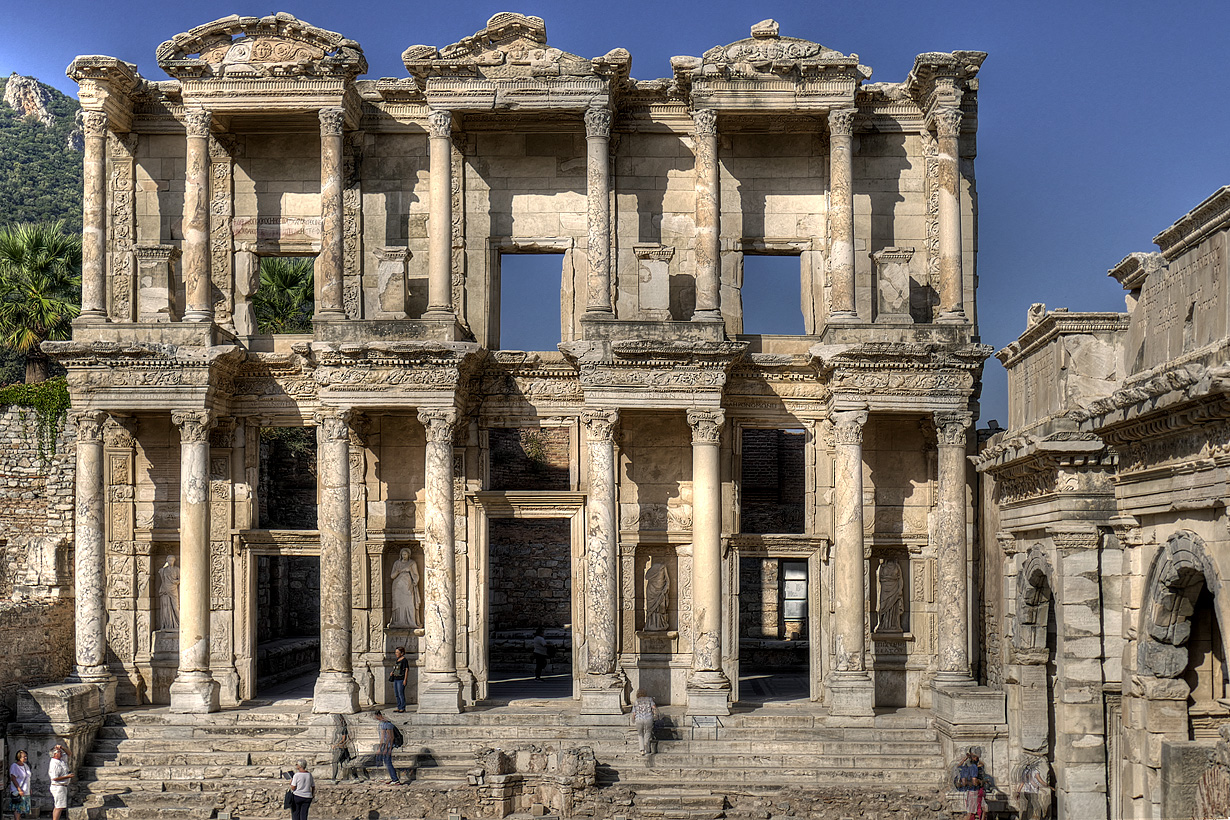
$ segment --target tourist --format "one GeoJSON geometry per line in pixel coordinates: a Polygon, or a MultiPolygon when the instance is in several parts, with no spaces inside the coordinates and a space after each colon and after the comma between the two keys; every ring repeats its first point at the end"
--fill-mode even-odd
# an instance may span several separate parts
{"type": "Polygon", "coordinates": [[[378,750],[390,778],[389,785],[400,785],[400,779],[394,766],[392,757],[394,745],[394,727],[391,721],[387,720],[379,710],[372,713],[379,725],[378,750]]]}
{"type": "Polygon", "coordinates": [[[333,716],[333,731],[330,746],[332,754],[332,781],[335,785],[339,780],[339,767],[345,779],[349,780],[354,772],[354,767],[348,764],[352,761],[353,755],[350,749],[350,739],[348,725],[344,716],[336,713],[333,716]]]}
{"type": "Polygon", "coordinates": [[[1049,763],[1042,757],[1031,756],[1027,763],[1023,766],[1015,794],[1019,800],[1023,793],[1025,799],[1020,811],[1020,820],[1049,820],[1052,802],[1051,793],[1052,789],[1048,782],[1049,763]]]}
{"type": "Polygon", "coordinates": [[[535,680],[542,680],[542,674],[548,663],[549,659],[549,652],[543,629],[540,627],[535,630],[532,642],[532,654],[535,666],[535,680]]]}
{"type": "Polygon", "coordinates": [[[390,675],[390,679],[393,683],[397,706],[396,712],[404,714],[406,705],[405,691],[409,675],[409,662],[405,655],[405,649],[400,646],[395,648],[395,662],[393,670],[390,675]]]}
{"type": "Polygon", "coordinates": [[[57,744],[53,749],[48,771],[50,782],[50,789],[54,808],[52,820],[60,820],[68,806],[69,794],[69,785],[72,778],[72,774],[66,761],[67,751],[64,746],[57,744]]]}
{"type": "Polygon", "coordinates": [[[312,776],[307,770],[307,760],[299,759],[296,763],[296,770],[291,779],[291,797],[292,801],[291,814],[292,820],[307,820],[309,808],[314,795],[314,782],[312,776]]]}
{"type": "Polygon", "coordinates": [[[10,805],[14,814],[14,820],[22,820],[22,815],[30,814],[30,791],[31,772],[28,762],[28,756],[26,750],[18,750],[14,762],[9,768],[10,788],[10,805]]]}
{"type": "Polygon", "coordinates": [[[634,725],[637,731],[641,754],[646,755],[656,750],[656,742],[654,738],[654,727],[659,715],[655,700],[642,689],[638,689],[635,694],[635,700],[632,711],[632,717],[634,725]]]}
{"type": "Polygon", "coordinates": [[[980,747],[970,747],[962,760],[958,765],[954,781],[954,787],[965,795],[965,809],[968,814],[967,820],[982,820],[985,810],[985,771],[980,761],[980,747]]]}

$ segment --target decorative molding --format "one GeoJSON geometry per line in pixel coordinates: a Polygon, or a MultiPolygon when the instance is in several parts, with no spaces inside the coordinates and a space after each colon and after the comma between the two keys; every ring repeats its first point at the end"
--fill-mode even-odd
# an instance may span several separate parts
{"type": "Polygon", "coordinates": [[[327,107],[319,110],[318,115],[322,137],[326,136],[335,137],[342,136],[345,124],[345,110],[340,107],[327,107]]]}
{"type": "Polygon", "coordinates": [[[587,138],[609,138],[613,116],[610,109],[599,107],[591,107],[586,110],[584,117],[587,138]]]}

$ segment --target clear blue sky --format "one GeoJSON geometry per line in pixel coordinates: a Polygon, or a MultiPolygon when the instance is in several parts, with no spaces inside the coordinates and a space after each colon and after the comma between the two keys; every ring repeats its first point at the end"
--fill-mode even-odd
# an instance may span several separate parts
{"type": "MultiPolygon", "coordinates": [[[[371,68],[368,77],[405,76],[399,53],[411,44],[447,45],[477,31],[497,11],[512,10],[544,17],[551,44],[589,58],[621,46],[633,53],[632,75],[642,79],[669,76],[671,55],[691,55],[748,36],[750,25],[769,16],[779,21],[783,35],[807,38],[859,57],[874,70],[871,82],[904,80],[917,52],[968,49],[990,52],[981,74],[977,175],[980,211],[979,302],[982,339],[999,349],[1020,334],[1030,302],[1081,310],[1123,310],[1123,292],[1104,272],[1129,252],[1154,249],[1150,239],[1230,179],[1230,59],[1226,55],[1230,2],[995,2],[896,1],[892,2],[682,2],[634,0],[618,3],[551,0],[452,3],[289,0],[274,7],[205,0],[190,3],[77,0],[44,3],[8,3],[5,36],[0,42],[0,72],[27,74],[74,94],[63,70],[76,54],[105,54],[136,63],[146,77],[163,79],[153,56],[158,44],[177,33],[228,14],[264,15],[280,9],[361,42],[371,68]]],[[[997,361],[988,362],[981,417],[1006,423],[1006,379],[997,361]]]]}

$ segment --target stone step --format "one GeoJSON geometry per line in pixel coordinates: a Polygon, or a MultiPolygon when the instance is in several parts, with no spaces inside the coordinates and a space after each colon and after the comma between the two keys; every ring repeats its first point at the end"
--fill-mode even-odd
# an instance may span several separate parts
{"type": "Polygon", "coordinates": [[[764,771],[753,768],[683,768],[655,766],[639,770],[627,766],[620,770],[616,781],[599,780],[605,785],[615,785],[636,790],[649,785],[675,785],[682,782],[704,782],[712,788],[732,787],[773,789],[784,786],[805,786],[826,785],[850,787],[854,782],[865,787],[885,787],[896,788],[915,787],[936,790],[942,779],[941,768],[905,770],[885,769],[869,774],[866,769],[824,769],[798,768],[774,770],[771,777],[766,777],[764,771]]]}

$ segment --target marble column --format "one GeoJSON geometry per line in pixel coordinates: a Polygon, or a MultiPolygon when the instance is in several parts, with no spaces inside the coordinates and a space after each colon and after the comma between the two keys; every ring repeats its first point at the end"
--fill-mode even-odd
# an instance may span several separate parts
{"type": "Polygon", "coordinates": [[[182,228],[183,236],[181,261],[186,293],[186,308],[183,319],[189,322],[212,322],[212,285],[210,273],[209,234],[209,159],[208,143],[212,118],[211,111],[195,107],[185,113],[186,143],[185,188],[184,194],[182,228]]]}
{"type": "Polygon", "coordinates": [[[721,270],[720,247],[720,168],[718,158],[718,135],[716,110],[710,109],[698,109],[692,113],[693,123],[696,234],[695,239],[695,308],[692,321],[720,321],[722,317],[720,306],[720,280],[721,270]]]}
{"type": "Polygon", "coordinates": [[[320,279],[320,300],[315,317],[327,321],[346,319],[343,301],[343,148],[344,110],[338,107],[319,109],[321,148],[321,249],[315,271],[320,279]]]}
{"type": "Polygon", "coordinates": [[[315,685],[313,712],[351,714],[358,710],[358,688],[352,673],[351,648],[351,598],[352,590],[350,468],[350,431],[351,411],[328,408],[316,413],[320,496],[318,526],[320,541],[320,579],[321,671],[315,685]]]}
{"type": "Polygon", "coordinates": [[[858,320],[855,297],[855,268],[852,141],[855,108],[832,110],[828,114],[830,145],[830,194],[829,209],[830,243],[831,300],[830,322],[852,322],[858,320]]]}
{"type": "Polygon", "coordinates": [[[424,666],[419,691],[419,713],[456,713],[461,711],[461,684],[456,671],[456,618],[454,601],[456,597],[454,524],[453,439],[458,419],[454,409],[423,409],[417,414],[426,431],[425,487],[426,509],[424,552],[424,666]]]}
{"type": "Polygon", "coordinates": [[[101,112],[87,112],[82,116],[85,134],[84,147],[84,182],[82,248],[82,299],[80,319],[101,323],[107,319],[106,300],[106,146],[109,119],[101,112]]]}
{"type": "Polygon", "coordinates": [[[452,113],[446,110],[432,110],[428,116],[430,180],[430,190],[428,230],[429,238],[429,270],[427,318],[450,319],[454,317],[451,299],[452,241],[452,188],[451,183],[452,165],[452,113]]]}
{"type": "Polygon", "coordinates": [[[176,713],[200,713],[217,711],[219,707],[219,685],[212,677],[210,665],[209,466],[209,431],[215,422],[208,411],[187,411],[172,413],[172,421],[179,429],[181,445],[180,512],[180,586],[179,665],[175,679],[170,688],[170,711],[176,713]]]}
{"type": "Polygon", "coordinates": [[[103,425],[108,414],[97,411],[81,411],[73,414],[72,420],[77,431],[76,462],[75,559],[75,666],[68,681],[99,684],[108,710],[114,709],[116,682],[106,664],[105,550],[103,448],[103,425]]]}
{"type": "Polygon", "coordinates": [[[693,632],[693,650],[692,669],[687,683],[688,715],[729,715],[730,682],[722,668],[722,579],[720,441],[725,416],[722,410],[688,410],[687,417],[692,433],[693,473],[693,575],[692,582],[693,632]]]}
{"type": "Polygon", "coordinates": [[[581,417],[586,429],[589,483],[586,506],[587,522],[585,596],[587,603],[586,627],[587,665],[582,685],[582,712],[586,714],[621,714],[624,681],[617,668],[617,578],[614,431],[619,411],[611,409],[584,410],[581,417]]]}
{"type": "Polygon", "coordinates": [[[587,142],[587,252],[589,273],[587,283],[587,314],[612,316],[610,254],[611,230],[609,137],[613,113],[607,108],[592,107],[584,114],[587,142]]]}
{"type": "Polygon", "coordinates": [[[966,476],[966,432],[973,418],[968,412],[940,412],[935,414],[938,471],[936,539],[938,585],[937,596],[938,622],[937,645],[938,662],[936,683],[971,683],[968,645],[970,611],[967,574],[968,568],[966,476]]]}
{"type": "Polygon", "coordinates": [[[959,141],[962,113],[958,108],[941,108],[933,114],[937,136],[937,155],[939,190],[938,216],[939,244],[939,313],[935,321],[949,323],[963,323],[967,321],[963,305],[963,292],[961,186],[959,163],[959,141]]]}
{"type": "Polygon", "coordinates": [[[866,561],[864,555],[863,478],[862,436],[869,413],[864,409],[834,411],[831,416],[834,433],[835,457],[833,506],[835,514],[833,564],[835,621],[834,648],[834,667],[828,682],[828,704],[832,715],[872,716],[874,706],[874,690],[872,681],[866,670],[866,561]]]}

